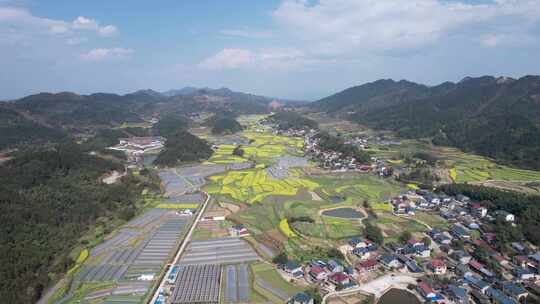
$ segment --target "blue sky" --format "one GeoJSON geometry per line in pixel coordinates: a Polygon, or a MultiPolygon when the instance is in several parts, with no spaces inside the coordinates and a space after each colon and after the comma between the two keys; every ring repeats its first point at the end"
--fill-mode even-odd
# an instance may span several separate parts
{"type": "Polygon", "coordinates": [[[156,1],[130,0],[0,0],[0,98],[9,99],[44,91],[72,91],[80,93],[105,92],[124,93],[149,88],[161,91],[189,86],[226,87],[236,90],[272,96],[300,99],[316,99],[351,86],[383,78],[404,79],[427,84],[436,84],[447,80],[457,81],[466,76],[486,75],[520,77],[529,74],[538,74],[540,70],[540,1],[536,0],[384,0],[367,0],[185,1],[170,0],[156,1]]]}

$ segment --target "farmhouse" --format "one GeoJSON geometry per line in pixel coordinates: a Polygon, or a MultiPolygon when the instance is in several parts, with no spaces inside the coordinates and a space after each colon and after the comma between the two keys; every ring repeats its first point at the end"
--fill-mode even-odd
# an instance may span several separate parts
{"type": "Polygon", "coordinates": [[[364,240],[356,237],[357,238],[352,238],[349,242],[349,246],[350,244],[352,248],[364,248],[368,246],[370,244],[369,241],[364,240]]]}
{"type": "Polygon", "coordinates": [[[417,290],[421,296],[425,299],[429,301],[435,301],[440,298],[435,292],[431,286],[427,283],[427,282],[423,281],[418,284],[417,289],[417,290]]]}
{"type": "Polygon", "coordinates": [[[368,272],[372,271],[376,269],[378,263],[376,259],[369,259],[371,260],[364,261],[357,264],[355,268],[359,273],[368,272]]]}
{"type": "Polygon", "coordinates": [[[402,266],[397,257],[393,255],[385,255],[387,256],[383,256],[380,260],[381,264],[388,268],[398,268],[402,266]]]}
{"type": "Polygon", "coordinates": [[[302,267],[299,263],[289,260],[283,267],[283,268],[287,273],[292,274],[302,273],[303,272],[302,267]]]}
{"type": "Polygon", "coordinates": [[[446,273],[447,269],[447,267],[445,263],[442,259],[433,259],[428,265],[428,266],[435,274],[442,275],[446,273]]]}
{"type": "Polygon", "coordinates": [[[313,298],[308,295],[307,294],[302,292],[303,293],[299,293],[292,297],[288,304],[313,304],[314,302],[313,298]]]}
{"type": "Polygon", "coordinates": [[[462,264],[468,264],[471,260],[471,255],[466,252],[462,250],[455,250],[451,255],[451,257],[458,261],[462,264]]]}
{"type": "Polygon", "coordinates": [[[344,270],[343,266],[334,260],[329,260],[327,264],[327,266],[328,270],[334,273],[343,272],[344,270]]]}
{"type": "Polygon", "coordinates": [[[447,291],[448,296],[451,300],[457,304],[468,304],[469,302],[468,293],[466,289],[455,285],[449,285],[447,291]]]}
{"type": "Polygon", "coordinates": [[[328,272],[323,268],[319,266],[314,266],[310,268],[309,274],[311,277],[312,278],[317,281],[321,281],[326,279],[328,275],[328,272]]]}
{"type": "Polygon", "coordinates": [[[518,301],[520,301],[528,296],[528,294],[527,290],[523,287],[515,283],[511,282],[503,282],[501,287],[503,292],[510,297],[518,301]]]}
{"type": "Polygon", "coordinates": [[[490,288],[490,285],[481,279],[474,275],[470,274],[466,274],[464,277],[465,282],[466,282],[472,287],[476,289],[482,293],[482,294],[486,294],[487,289],[490,288]]]}
{"type": "Polygon", "coordinates": [[[335,285],[345,285],[350,283],[350,278],[345,273],[341,272],[331,274],[328,278],[328,280],[335,285]]]}
{"type": "Polygon", "coordinates": [[[487,295],[491,298],[492,302],[496,304],[516,304],[518,303],[507,296],[502,292],[494,288],[491,287],[487,289],[486,294],[487,295]]]}

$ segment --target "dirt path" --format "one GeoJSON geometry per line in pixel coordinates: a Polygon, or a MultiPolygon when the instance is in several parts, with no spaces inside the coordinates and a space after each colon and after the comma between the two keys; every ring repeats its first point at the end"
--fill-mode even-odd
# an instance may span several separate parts
{"type": "Polygon", "coordinates": [[[119,179],[126,175],[126,172],[121,173],[115,170],[110,175],[103,178],[102,181],[106,184],[112,184],[116,183],[119,179]]]}

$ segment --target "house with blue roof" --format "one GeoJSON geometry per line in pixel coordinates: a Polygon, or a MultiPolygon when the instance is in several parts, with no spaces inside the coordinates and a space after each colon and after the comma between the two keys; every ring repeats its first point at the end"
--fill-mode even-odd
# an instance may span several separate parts
{"type": "Polygon", "coordinates": [[[528,280],[535,279],[536,275],[533,271],[529,269],[525,269],[517,268],[518,269],[514,269],[515,276],[517,277],[518,281],[524,281],[528,280]]]}
{"type": "Polygon", "coordinates": [[[535,262],[540,265],[540,252],[536,252],[536,253],[529,256],[530,259],[535,262]]]}
{"type": "Polygon", "coordinates": [[[468,304],[469,302],[469,298],[467,290],[465,288],[459,287],[455,285],[449,285],[447,290],[446,292],[450,300],[451,300],[457,304],[468,304]]]}
{"type": "Polygon", "coordinates": [[[329,260],[327,264],[327,269],[334,273],[343,272],[344,270],[343,266],[334,260],[329,260]]]}
{"type": "Polygon", "coordinates": [[[295,277],[300,277],[304,275],[303,270],[301,265],[294,261],[290,260],[283,266],[283,270],[288,273],[294,276],[295,277]]]}
{"type": "Polygon", "coordinates": [[[459,224],[455,224],[452,228],[451,230],[451,234],[457,238],[464,240],[469,240],[470,238],[470,230],[459,224]]]}
{"type": "Polygon", "coordinates": [[[484,281],[480,278],[474,275],[470,274],[466,274],[464,277],[464,281],[472,287],[478,290],[483,294],[486,294],[487,289],[491,287],[490,286],[487,282],[484,281]]]}
{"type": "Polygon", "coordinates": [[[366,247],[361,247],[359,248],[354,248],[352,251],[353,254],[357,256],[361,259],[368,259],[371,251],[366,247]]]}
{"type": "Polygon", "coordinates": [[[289,300],[288,304],[313,304],[314,302],[313,298],[305,293],[303,292],[299,293],[298,293],[289,300]]]}
{"type": "Polygon", "coordinates": [[[349,245],[354,248],[364,248],[368,246],[369,244],[369,242],[357,237],[353,237],[349,242],[349,245]]]}
{"type": "Polygon", "coordinates": [[[407,259],[405,262],[405,264],[409,270],[410,271],[414,273],[419,273],[423,272],[423,270],[415,261],[411,259],[407,259]]]}
{"type": "Polygon", "coordinates": [[[508,281],[504,281],[506,282],[501,283],[501,288],[504,293],[510,297],[518,301],[518,302],[524,299],[528,296],[528,291],[523,287],[513,282],[508,281]]]}
{"type": "Polygon", "coordinates": [[[418,257],[425,258],[429,258],[431,253],[431,252],[430,248],[424,245],[414,246],[415,255],[418,257]]]}
{"type": "Polygon", "coordinates": [[[380,259],[380,263],[386,267],[389,268],[398,268],[402,266],[398,259],[395,255],[385,255],[380,259]]]}
{"type": "Polygon", "coordinates": [[[502,292],[494,288],[491,287],[487,289],[486,294],[487,296],[491,298],[492,302],[496,304],[515,304],[519,303],[512,299],[507,296],[502,292]]]}

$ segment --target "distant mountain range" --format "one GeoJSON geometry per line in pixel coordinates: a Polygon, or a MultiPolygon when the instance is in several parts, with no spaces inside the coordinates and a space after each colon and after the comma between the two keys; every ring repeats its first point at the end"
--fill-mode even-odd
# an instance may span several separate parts
{"type": "Polygon", "coordinates": [[[508,163],[527,168],[540,169],[540,76],[528,76],[518,79],[486,76],[475,78],[468,77],[457,83],[446,82],[436,86],[428,86],[407,81],[380,80],[350,88],[317,101],[308,106],[313,110],[326,112],[377,128],[397,131],[399,135],[406,137],[429,137],[437,144],[455,146],[467,151],[472,151],[508,163]]]}
{"type": "Polygon", "coordinates": [[[191,113],[206,112],[220,113],[249,114],[266,113],[276,106],[285,104],[288,100],[277,100],[273,98],[233,91],[226,88],[215,89],[187,87],[179,90],[172,90],[162,93],[151,90],[141,90],[123,95],[104,93],[98,93],[87,95],[81,95],[69,92],[55,93],[40,93],[9,102],[0,102],[0,149],[23,143],[30,143],[41,140],[45,141],[57,139],[69,133],[86,133],[95,129],[116,126],[124,122],[142,122],[144,118],[157,117],[168,115],[186,116],[191,113]]]}

